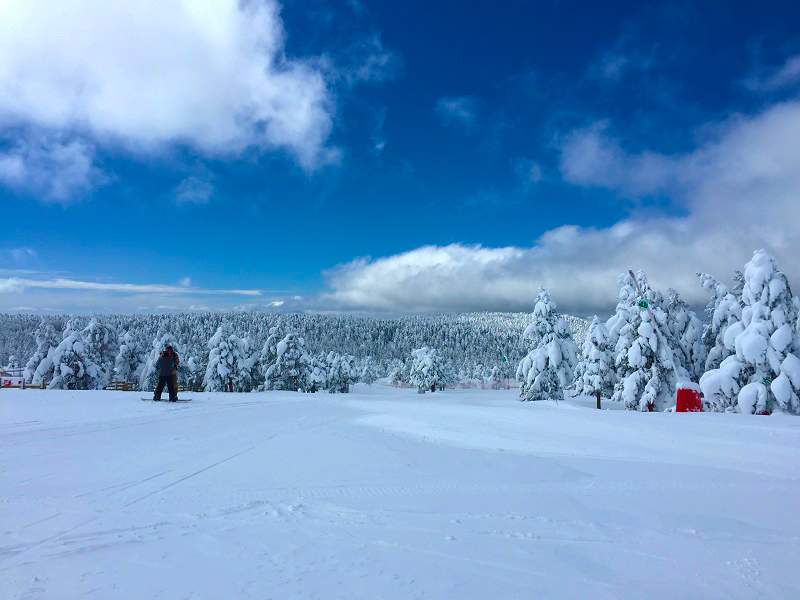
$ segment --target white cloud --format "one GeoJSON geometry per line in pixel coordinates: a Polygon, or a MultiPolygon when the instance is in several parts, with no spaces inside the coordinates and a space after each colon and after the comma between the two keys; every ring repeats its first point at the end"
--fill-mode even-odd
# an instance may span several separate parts
{"type": "Polygon", "coordinates": [[[373,146],[373,151],[376,156],[380,156],[385,148],[387,141],[384,127],[387,111],[386,107],[384,106],[376,113],[376,123],[371,132],[371,139],[373,146]]]}
{"type": "Polygon", "coordinates": [[[190,277],[186,276],[180,279],[178,283],[181,287],[190,287],[192,281],[190,277]]]}
{"type": "Polygon", "coordinates": [[[24,284],[22,279],[18,278],[0,278],[0,293],[19,293],[24,290],[24,284]]]}
{"type": "Polygon", "coordinates": [[[259,296],[263,293],[259,290],[235,289],[222,289],[218,290],[210,289],[188,288],[183,285],[174,286],[170,285],[154,284],[106,283],[84,281],[62,278],[39,279],[14,278],[0,278],[0,292],[18,292],[30,288],[69,290],[88,290],[98,292],[115,292],[145,294],[183,294],[189,291],[195,294],[217,294],[253,296],[259,296]]]}
{"type": "Polygon", "coordinates": [[[461,97],[444,97],[439,99],[436,104],[436,112],[446,124],[455,124],[468,125],[474,122],[477,115],[477,101],[474,97],[463,96],[461,97]]]}
{"type": "Polygon", "coordinates": [[[616,44],[614,48],[606,51],[589,69],[589,75],[594,78],[612,84],[619,82],[628,74],[635,71],[648,71],[653,63],[653,54],[646,55],[637,50],[629,48],[629,40],[624,38],[616,44]]]}
{"type": "MultiPolygon", "coordinates": [[[[121,142],[131,149],[146,150],[173,143],[185,143],[208,155],[228,155],[253,146],[265,151],[279,149],[290,153],[304,169],[313,169],[336,158],[336,153],[327,144],[337,105],[321,60],[287,57],[284,52],[285,33],[276,0],[194,0],[118,2],[95,0],[4,0],[0,25],[0,123],[10,127],[22,124],[41,131],[78,132],[100,142],[121,142]]],[[[30,181],[25,152],[0,156],[2,182],[30,181]]],[[[91,164],[89,148],[73,144],[62,149],[75,155],[70,161],[91,164]]],[[[79,189],[87,179],[88,166],[77,167],[79,189]]],[[[67,192],[66,187],[51,189],[51,197],[60,198],[67,192]]],[[[377,66],[371,62],[363,76],[372,76],[377,66]]]]}
{"type": "Polygon", "coordinates": [[[395,54],[384,47],[379,35],[374,34],[359,38],[352,43],[347,52],[349,65],[340,67],[340,76],[351,86],[361,82],[379,82],[393,79],[400,67],[400,61],[395,54]]]}
{"type": "Polygon", "coordinates": [[[36,252],[30,248],[23,247],[17,248],[11,250],[12,257],[18,262],[22,262],[27,259],[36,257],[36,252]]]}
{"type": "MultiPolygon", "coordinates": [[[[41,276],[37,277],[20,275],[0,279],[0,311],[9,310],[13,307],[22,305],[27,306],[38,312],[48,310],[54,306],[60,307],[58,312],[77,314],[96,312],[108,312],[127,313],[141,311],[157,311],[166,309],[188,311],[217,310],[231,310],[234,305],[243,301],[255,301],[265,293],[261,290],[249,289],[208,289],[182,285],[187,283],[186,278],[177,285],[150,284],[104,283],[54,276],[41,276]]],[[[270,290],[269,294],[275,294],[276,290],[270,290]]]]}
{"type": "Polygon", "coordinates": [[[638,196],[651,194],[667,185],[670,178],[676,176],[675,160],[671,157],[647,151],[637,155],[629,155],[622,148],[618,139],[610,134],[610,124],[606,121],[599,121],[587,127],[569,132],[559,141],[561,150],[560,169],[565,180],[570,183],[583,186],[609,188],[614,189],[628,196],[638,196]]]}
{"type": "Polygon", "coordinates": [[[521,188],[525,191],[531,188],[542,181],[543,177],[543,169],[539,163],[529,159],[521,158],[514,161],[513,168],[519,180],[521,188]]]}
{"type": "Polygon", "coordinates": [[[6,185],[11,186],[19,186],[26,181],[26,165],[22,153],[18,150],[6,152],[0,154],[0,181],[6,185]]]}
{"type": "Polygon", "coordinates": [[[761,92],[772,92],[795,84],[800,83],[800,55],[795,55],[788,58],[782,66],[776,69],[763,69],[747,78],[743,84],[752,91],[761,92]]]}
{"type": "Polygon", "coordinates": [[[108,181],[109,177],[94,165],[95,148],[91,145],[79,139],[66,140],[61,136],[39,132],[29,133],[24,137],[19,138],[11,148],[0,154],[0,184],[16,190],[37,195],[42,201],[54,203],[67,204],[90,194],[92,190],[108,181]]]}
{"type": "Polygon", "coordinates": [[[231,310],[238,312],[251,312],[258,307],[256,306],[258,305],[250,303],[251,304],[246,304],[238,305],[234,306],[231,310]]]}
{"type": "Polygon", "coordinates": [[[465,246],[425,247],[378,260],[360,259],[326,272],[328,290],[321,299],[341,308],[391,311],[486,310],[530,310],[540,283],[551,289],[562,310],[579,314],[607,313],[613,309],[618,291],[617,276],[626,269],[643,269],[659,288],[675,287],[690,301],[699,305],[707,300],[694,275],[700,269],[726,279],[743,266],[754,250],[764,247],[771,251],[796,288],[800,291],[800,195],[800,101],[777,104],[757,116],[733,118],[708,130],[715,134],[701,142],[693,152],[671,157],[652,152],[627,154],[605,124],[574,132],[563,139],[561,168],[565,179],[577,185],[608,188],[624,194],[665,194],[683,205],[687,216],[631,217],[605,229],[564,226],[543,234],[531,248],[465,246]]]}
{"type": "Polygon", "coordinates": [[[38,258],[36,251],[27,247],[16,247],[4,252],[0,252],[0,257],[7,254],[15,263],[21,264],[28,263],[38,258]]]}
{"type": "Polygon", "coordinates": [[[174,188],[173,192],[176,203],[180,205],[185,204],[207,204],[214,194],[215,189],[210,179],[193,175],[184,179],[174,188]]]}

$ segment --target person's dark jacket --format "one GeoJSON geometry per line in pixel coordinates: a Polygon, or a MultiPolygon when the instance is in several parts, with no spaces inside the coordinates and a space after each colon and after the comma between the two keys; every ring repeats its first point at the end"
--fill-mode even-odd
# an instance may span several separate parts
{"type": "Polygon", "coordinates": [[[176,364],[171,354],[162,353],[156,364],[156,369],[161,377],[171,377],[176,369],[176,364]]]}

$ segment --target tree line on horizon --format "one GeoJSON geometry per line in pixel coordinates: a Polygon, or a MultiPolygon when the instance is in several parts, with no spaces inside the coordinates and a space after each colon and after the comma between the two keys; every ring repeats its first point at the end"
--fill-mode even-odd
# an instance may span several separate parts
{"type": "Polygon", "coordinates": [[[730,289],[710,275],[698,273],[700,284],[712,295],[702,322],[674,289],[664,294],[652,287],[643,272],[621,274],[619,299],[613,316],[604,322],[596,317],[591,322],[557,313],[555,301],[541,288],[531,316],[492,313],[421,316],[393,320],[315,315],[282,315],[227,313],[93,317],[84,322],[77,318],[68,319],[59,334],[57,317],[42,318],[33,332],[35,347],[23,369],[28,384],[70,389],[102,389],[112,380],[132,381],[143,391],[155,386],[154,362],[165,345],[172,345],[182,358],[178,374],[180,384],[212,391],[295,390],[345,392],[357,381],[372,382],[385,376],[391,384],[414,387],[421,391],[448,385],[506,387],[510,377],[518,382],[521,401],[562,399],[566,391],[607,398],[632,410],[660,411],[672,408],[677,384],[693,383],[702,388],[706,410],[763,413],[777,411],[800,414],[800,298],[793,296],[788,281],[768,252],[761,250],[734,277],[735,285],[730,289]]]}

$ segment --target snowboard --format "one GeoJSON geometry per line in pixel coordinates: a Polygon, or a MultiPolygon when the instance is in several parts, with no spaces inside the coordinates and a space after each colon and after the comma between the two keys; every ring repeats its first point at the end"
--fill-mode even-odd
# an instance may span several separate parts
{"type": "MultiPolygon", "coordinates": [[[[167,398],[168,399],[155,400],[152,398],[141,398],[142,401],[166,402],[170,402],[171,401],[167,398]]],[[[181,398],[175,401],[176,402],[178,403],[183,402],[189,402],[193,400],[190,398],[181,398]]]]}

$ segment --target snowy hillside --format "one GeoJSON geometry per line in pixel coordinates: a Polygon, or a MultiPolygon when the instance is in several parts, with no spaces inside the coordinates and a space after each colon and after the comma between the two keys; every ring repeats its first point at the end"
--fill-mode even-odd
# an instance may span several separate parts
{"type": "Polygon", "coordinates": [[[592,410],[593,399],[520,403],[516,391],[449,391],[420,395],[411,390],[358,384],[349,396],[284,392],[196,394],[190,404],[140,402],[136,392],[0,390],[0,597],[18,599],[243,598],[368,599],[443,598],[473,599],[590,598],[602,599],[747,598],[792,599],[800,597],[800,518],[794,507],[800,494],[800,420],[784,416],[649,413],[592,410]]]}

